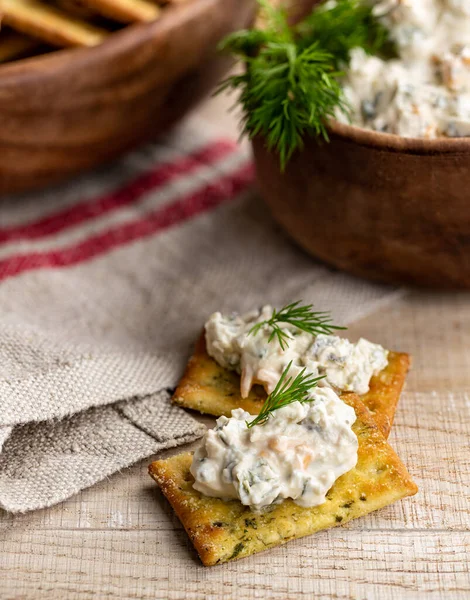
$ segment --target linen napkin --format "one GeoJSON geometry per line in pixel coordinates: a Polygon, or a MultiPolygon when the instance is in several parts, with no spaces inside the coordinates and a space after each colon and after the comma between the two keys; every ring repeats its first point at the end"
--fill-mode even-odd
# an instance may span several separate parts
{"type": "Polygon", "coordinates": [[[243,311],[268,302],[276,306],[298,299],[314,303],[317,308],[331,310],[337,322],[350,323],[400,294],[400,290],[359,281],[315,262],[295,246],[272,221],[264,205],[251,190],[254,178],[250,156],[233,142],[212,133],[203,122],[188,121],[170,135],[106,167],[44,192],[0,200],[0,507],[11,512],[22,512],[52,505],[124,467],[165,448],[192,441],[203,434],[205,428],[182,409],[172,406],[169,399],[206,318],[215,310],[243,311]]]}

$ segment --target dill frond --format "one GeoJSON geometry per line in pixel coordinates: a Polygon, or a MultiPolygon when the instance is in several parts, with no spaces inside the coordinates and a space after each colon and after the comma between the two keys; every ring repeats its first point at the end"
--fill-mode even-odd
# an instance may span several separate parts
{"type": "Polygon", "coordinates": [[[358,0],[338,0],[333,4],[328,3],[319,5],[297,26],[289,26],[285,10],[273,8],[266,0],[259,0],[266,22],[266,27],[239,31],[228,36],[220,46],[222,50],[232,54],[245,63],[245,73],[230,77],[221,83],[219,90],[234,89],[240,91],[239,102],[243,110],[242,123],[243,134],[253,138],[259,135],[264,138],[268,149],[276,151],[279,155],[282,171],[295,152],[303,148],[305,138],[311,136],[328,141],[327,122],[340,112],[349,117],[350,109],[344,97],[340,83],[341,69],[348,65],[350,49],[361,47],[370,53],[379,53],[388,43],[387,31],[373,15],[372,9],[358,0]]]}
{"type": "Polygon", "coordinates": [[[334,58],[336,68],[343,68],[349,64],[350,52],[353,48],[362,48],[366,53],[374,55],[382,53],[389,44],[389,35],[387,30],[377,19],[373,14],[372,7],[359,0],[341,0],[334,5],[321,4],[295,28],[295,35],[301,47],[308,46],[313,43],[317,43],[331,54],[334,58]]]}
{"type": "Polygon", "coordinates": [[[329,334],[338,330],[344,330],[347,328],[334,325],[331,318],[330,313],[323,311],[313,311],[313,305],[301,305],[301,301],[297,301],[285,306],[278,311],[274,309],[271,318],[256,324],[252,327],[248,333],[250,335],[258,333],[260,329],[266,326],[270,327],[272,331],[268,340],[269,343],[276,337],[283,351],[285,350],[291,337],[287,331],[279,327],[279,323],[287,323],[299,329],[312,335],[329,334]]]}
{"type": "Polygon", "coordinates": [[[310,391],[317,386],[319,381],[325,377],[315,377],[311,374],[305,374],[305,368],[293,379],[287,376],[292,365],[292,360],[282,374],[273,392],[269,395],[264,403],[258,416],[247,424],[248,428],[264,424],[269,418],[273,411],[297,401],[302,403],[314,400],[310,396],[310,391]]]}

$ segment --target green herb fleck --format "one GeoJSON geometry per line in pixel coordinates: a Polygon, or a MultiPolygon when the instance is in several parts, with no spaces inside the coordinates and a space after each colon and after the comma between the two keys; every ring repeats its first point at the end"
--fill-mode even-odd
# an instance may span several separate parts
{"type": "Polygon", "coordinates": [[[233,552],[229,559],[230,560],[236,558],[244,548],[244,544],[242,543],[238,543],[235,547],[233,552]]]}
{"type": "Polygon", "coordinates": [[[226,525],[226,523],[219,521],[217,521],[213,523],[213,526],[215,527],[222,528],[220,527],[225,527],[226,525]]]}
{"type": "Polygon", "coordinates": [[[257,529],[257,522],[255,518],[248,518],[246,519],[245,520],[245,525],[248,527],[252,527],[253,529],[257,529]]]}

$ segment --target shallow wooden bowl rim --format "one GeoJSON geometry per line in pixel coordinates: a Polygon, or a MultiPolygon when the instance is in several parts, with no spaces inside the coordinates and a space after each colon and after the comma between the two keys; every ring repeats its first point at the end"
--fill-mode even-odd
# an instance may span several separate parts
{"type": "Polygon", "coordinates": [[[364,147],[369,147],[373,149],[388,152],[408,154],[428,155],[445,154],[457,154],[470,152],[470,137],[464,138],[438,138],[434,139],[412,138],[406,138],[398,135],[379,132],[356,126],[342,123],[332,120],[329,124],[329,132],[344,141],[349,141],[364,147]]]}

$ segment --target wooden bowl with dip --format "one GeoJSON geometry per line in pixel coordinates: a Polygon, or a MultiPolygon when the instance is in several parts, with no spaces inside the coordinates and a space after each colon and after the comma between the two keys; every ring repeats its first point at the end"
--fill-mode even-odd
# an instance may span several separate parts
{"type": "Polygon", "coordinates": [[[329,264],[357,275],[384,282],[402,282],[444,288],[470,288],[470,139],[411,139],[371,131],[338,123],[331,123],[329,143],[320,143],[315,139],[307,139],[304,150],[295,154],[282,174],[279,167],[279,157],[266,150],[263,140],[257,139],[253,144],[259,187],[275,218],[305,250],[329,264]]]}
{"type": "MultiPolygon", "coordinates": [[[[263,139],[255,138],[253,145],[260,190],[276,219],[302,247],[316,257],[338,268],[378,281],[408,283],[444,288],[470,288],[470,138],[444,137],[425,139],[410,131],[402,132],[408,137],[375,131],[381,127],[362,128],[333,121],[329,125],[330,143],[311,138],[306,139],[304,149],[295,153],[283,173],[280,168],[279,155],[267,151],[263,139]]],[[[447,83],[446,77],[470,77],[470,44],[468,50],[456,48],[455,53],[461,53],[462,66],[459,71],[451,61],[441,73],[442,85],[454,92],[457,88],[447,83]]],[[[419,115],[419,104],[410,89],[415,89],[414,75],[409,78],[405,69],[399,81],[410,100],[412,112],[419,115]]],[[[455,18],[456,27],[461,25],[468,41],[470,10],[465,3],[457,10],[466,11],[467,20],[455,18]]],[[[470,118],[466,118],[466,130],[454,135],[469,135],[470,118]]],[[[412,9],[414,3],[398,4],[405,12],[412,9]]],[[[433,66],[437,70],[438,57],[432,56],[433,66]]],[[[383,86],[383,80],[376,79],[372,83],[383,86]]],[[[449,129],[438,135],[453,135],[449,129]]],[[[362,80],[358,90],[366,92],[362,80]]],[[[432,105],[437,110],[443,107],[437,103],[432,105]]],[[[443,51],[443,66],[448,59],[443,51]]],[[[447,27],[450,21],[443,21],[443,27],[447,27]]]]}
{"type": "Polygon", "coordinates": [[[229,59],[215,55],[217,44],[228,32],[249,26],[256,14],[256,0],[173,0],[159,3],[142,0],[77,2],[70,0],[52,3],[33,0],[3,0],[3,35],[12,37],[0,38],[0,62],[4,52],[27,48],[32,32],[37,32],[49,45],[47,53],[0,64],[0,194],[41,187],[106,162],[138,144],[161,133],[177,120],[218,82],[231,63],[229,59]],[[85,20],[89,12],[80,12],[67,24],[60,21],[63,6],[72,6],[73,1],[79,10],[102,6],[98,27],[85,20]],[[114,7],[113,16],[123,21],[122,27],[103,29],[101,23],[109,23],[109,7],[114,7]],[[83,46],[51,51],[53,46],[83,46]]]}

